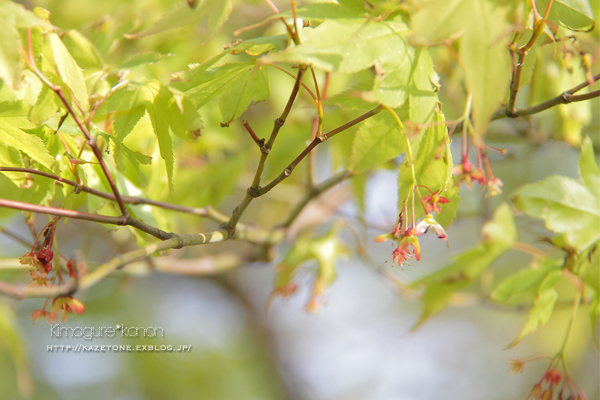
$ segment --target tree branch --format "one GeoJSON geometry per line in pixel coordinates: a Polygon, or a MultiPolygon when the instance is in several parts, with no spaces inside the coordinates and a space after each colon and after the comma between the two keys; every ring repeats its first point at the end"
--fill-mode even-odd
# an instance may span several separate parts
{"type": "Polygon", "coordinates": [[[94,285],[121,267],[131,263],[145,258],[156,252],[183,247],[219,242],[227,240],[228,232],[222,229],[217,231],[187,235],[182,235],[148,245],[144,247],[124,254],[114,258],[83,277],[79,281],[73,280],[58,286],[39,286],[35,287],[23,285],[13,285],[0,281],[0,292],[14,298],[19,299],[34,297],[53,297],[63,295],[68,295],[85,290],[94,285]]]}
{"type": "Polygon", "coordinates": [[[288,228],[295,220],[299,215],[306,205],[312,200],[318,196],[325,191],[336,185],[352,175],[349,171],[345,170],[331,177],[325,181],[318,185],[312,188],[297,205],[293,208],[285,222],[277,227],[284,228],[288,228]]]}
{"type": "Polygon", "coordinates": [[[242,200],[238,206],[234,208],[231,217],[225,226],[230,236],[234,235],[238,221],[245,210],[252,200],[258,196],[258,189],[268,154],[272,148],[279,131],[284,124],[290,112],[299,90],[306,66],[300,65],[295,83],[287,103],[280,117],[275,119],[273,129],[265,146],[265,151],[261,151],[261,157],[258,164],[253,181],[250,187],[242,200]]]}
{"type": "Polygon", "coordinates": [[[282,181],[291,175],[294,169],[302,160],[308,154],[319,144],[339,133],[379,113],[384,107],[380,105],[374,109],[343,125],[333,130],[315,138],[288,166],[277,177],[264,187],[259,189],[258,196],[261,196],[265,194],[282,181]]]}
{"type": "MultiPolygon", "coordinates": [[[[139,197],[127,196],[121,196],[123,203],[135,205],[145,204],[196,215],[209,218],[217,222],[223,223],[228,221],[228,217],[209,206],[198,208],[187,207],[164,202],[156,201],[139,197]]],[[[60,184],[65,184],[75,187],[75,193],[82,191],[112,201],[116,201],[114,194],[107,193],[79,184],[76,182],[60,177],[56,175],[33,169],[12,167],[0,167],[0,172],[21,172],[43,176],[56,181],[60,184]]]]}
{"type": "Polygon", "coordinates": [[[65,97],[60,86],[52,84],[42,73],[37,67],[33,58],[31,42],[31,31],[29,28],[27,32],[29,51],[27,54],[21,47],[21,51],[27,65],[47,87],[56,93],[69,112],[83,134],[86,138],[88,144],[92,150],[100,165],[118,204],[122,215],[127,217],[129,214],[122,200],[119,192],[106,164],[103,159],[102,154],[96,143],[95,138],[94,139],[79,119],[70,104],[65,97]]]}
{"type": "MultiPolygon", "coordinates": [[[[510,114],[504,109],[497,112],[492,116],[492,121],[504,118],[515,118],[535,114],[541,112],[558,105],[588,100],[600,96],[600,89],[586,94],[574,95],[572,91],[567,91],[556,97],[534,106],[514,111],[515,112],[510,114]]],[[[596,75],[595,80],[599,79],[600,75],[596,75]]]]}

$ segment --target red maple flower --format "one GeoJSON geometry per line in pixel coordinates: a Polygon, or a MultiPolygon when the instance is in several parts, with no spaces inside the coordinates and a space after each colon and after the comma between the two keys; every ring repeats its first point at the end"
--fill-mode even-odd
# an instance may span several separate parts
{"type": "Polygon", "coordinates": [[[445,204],[449,203],[449,199],[445,197],[439,195],[440,191],[439,190],[434,192],[430,195],[424,197],[423,200],[426,204],[426,208],[428,213],[435,211],[438,215],[441,211],[440,207],[439,204],[445,204]]]}

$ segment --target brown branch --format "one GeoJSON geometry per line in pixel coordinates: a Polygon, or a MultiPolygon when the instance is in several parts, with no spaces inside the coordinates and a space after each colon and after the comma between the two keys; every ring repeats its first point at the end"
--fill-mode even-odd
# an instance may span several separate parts
{"type": "Polygon", "coordinates": [[[510,94],[507,106],[505,110],[508,116],[516,116],[515,104],[520,86],[522,71],[525,59],[530,49],[532,48],[536,41],[543,32],[546,24],[546,19],[553,1],[549,0],[544,16],[541,20],[534,21],[534,29],[530,41],[517,49],[518,60],[512,76],[510,87],[510,94]]]}
{"type": "Polygon", "coordinates": [[[339,133],[375,115],[381,111],[384,108],[380,105],[374,109],[343,125],[314,139],[281,173],[277,177],[264,187],[258,190],[258,196],[261,196],[265,194],[282,181],[290,176],[296,166],[319,144],[339,133]]]}
{"type": "Polygon", "coordinates": [[[313,187],[295,207],[293,208],[285,222],[277,227],[284,228],[288,228],[296,219],[307,204],[322,193],[327,190],[351,176],[351,174],[349,171],[345,170],[331,177],[320,184],[313,187]]]}
{"type": "Polygon", "coordinates": [[[218,242],[227,240],[229,234],[224,230],[219,230],[210,232],[179,236],[148,245],[144,247],[124,254],[114,258],[83,277],[78,281],[74,280],[59,286],[39,286],[13,285],[0,281],[0,292],[14,298],[19,299],[34,297],[53,297],[61,295],[68,295],[85,290],[99,282],[119,268],[136,261],[144,259],[157,252],[177,248],[218,242]]]}
{"type": "MultiPolygon", "coordinates": [[[[121,196],[123,203],[135,205],[146,204],[172,210],[196,215],[209,218],[219,223],[227,222],[228,217],[213,209],[209,206],[198,208],[187,207],[148,199],[139,197],[127,196],[121,196]]],[[[56,175],[33,169],[12,167],[0,167],[0,172],[20,172],[38,175],[54,180],[58,183],[73,186],[76,192],[81,191],[112,201],[116,200],[114,194],[104,192],[88,187],[84,185],[80,185],[76,182],[60,177],[56,175]]]]}
{"type": "MultiPolygon", "coordinates": [[[[102,154],[96,143],[96,141],[79,119],[64,95],[61,87],[53,84],[46,78],[38,68],[31,52],[25,54],[25,50],[21,47],[21,51],[27,65],[47,87],[56,93],[69,112],[81,131],[87,139],[87,143],[91,148],[101,167],[118,204],[122,215],[127,217],[129,214],[123,202],[114,180],[111,175],[106,164],[103,159],[102,154]]],[[[28,41],[29,49],[31,49],[31,30],[28,28],[28,41]]]]}
{"type": "Polygon", "coordinates": [[[280,117],[275,119],[273,128],[264,150],[261,149],[261,157],[258,164],[253,181],[239,205],[235,207],[229,220],[224,226],[232,237],[235,233],[237,224],[243,213],[252,200],[258,196],[258,189],[266,161],[275,141],[279,131],[284,124],[290,112],[299,90],[306,66],[301,65],[298,72],[295,83],[287,103],[280,117]]]}
{"type": "Polygon", "coordinates": [[[101,223],[123,226],[128,225],[149,234],[162,240],[170,239],[175,234],[168,233],[159,229],[146,224],[130,216],[107,216],[82,212],[74,210],[68,210],[59,208],[37,205],[4,199],[0,199],[0,207],[2,207],[31,212],[64,217],[101,223]]]}
{"type": "Polygon", "coordinates": [[[92,221],[102,223],[117,225],[126,225],[127,220],[122,216],[117,217],[111,216],[106,216],[76,211],[38,205],[4,199],[0,199],[0,207],[2,207],[31,212],[59,216],[76,219],[92,221]]]}
{"type": "MultiPolygon", "coordinates": [[[[589,100],[600,96],[600,89],[586,94],[574,95],[572,91],[567,91],[556,97],[534,106],[518,110],[510,114],[509,115],[505,109],[499,111],[492,116],[492,121],[504,118],[515,118],[539,113],[555,106],[563,104],[567,104],[575,102],[589,100]]],[[[593,79],[598,80],[600,75],[596,75],[593,79]]],[[[587,82],[583,87],[589,85],[587,82]]]]}

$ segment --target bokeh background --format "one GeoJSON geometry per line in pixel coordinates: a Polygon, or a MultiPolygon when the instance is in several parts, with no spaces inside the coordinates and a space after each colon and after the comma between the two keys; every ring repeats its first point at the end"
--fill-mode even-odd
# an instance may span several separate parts
{"type": "MultiPolygon", "coordinates": [[[[480,229],[498,204],[509,199],[509,193],[520,186],[556,173],[577,178],[577,150],[559,141],[530,141],[532,127],[519,120],[492,124],[489,143],[508,148],[507,156],[491,155],[493,171],[504,181],[503,194],[490,200],[478,188],[462,190],[458,218],[448,230],[450,248],[430,234],[420,240],[424,259],[403,268],[390,266],[392,245],[373,243],[374,236],[391,230],[397,215],[396,164],[361,179],[366,188],[364,200],[355,198],[351,181],[337,186],[305,214],[304,221],[317,214],[317,223],[343,222],[342,237],[353,251],[337,262],[338,278],[327,292],[327,303],[316,315],[305,312],[310,283],[309,275],[300,279],[301,289],[293,297],[266,305],[271,292],[275,266],[291,243],[282,244],[273,263],[255,262],[204,276],[185,276],[152,272],[143,264],[132,265],[80,295],[87,309],[84,315],[71,317],[64,326],[150,326],[164,328],[164,339],[94,339],[92,344],[193,345],[190,353],[118,353],[74,354],[46,352],[47,345],[90,343],[83,340],[50,338],[50,326],[42,321],[33,324],[27,317],[44,302],[40,298],[16,302],[0,297],[0,329],[15,327],[20,342],[0,342],[0,399],[20,399],[19,380],[26,386],[30,378],[34,399],[283,399],[314,400],[403,399],[523,399],[547,367],[547,359],[527,364],[523,373],[514,376],[508,372],[510,358],[554,353],[560,348],[570,314],[570,303],[558,304],[551,321],[512,350],[504,350],[518,333],[526,318],[527,308],[503,308],[484,301],[476,295],[487,288],[471,287],[463,301],[411,332],[419,316],[420,302],[401,286],[446,265],[450,258],[478,242],[480,229]],[[23,349],[26,366],[16,366],[13,355],[23,349]]],[[[235,38],[230,32],[258,21],[271,12],[263,1],[240,2],[228,23],[207,46],[201,41],[203,25],[191,26],[133,41],[119,40],[108,61],[119,63],[137,53],[152,51],[172,54],[159,62],[134,71],[168,81],[170,72],[185,69],[188,63],[206,60],[235,38]]],[[[78,29],[91,38],[101,30],[115,37],[156,20],[172,2],[165,0],[114,1],[48,0],[23,2],[26,7],[42,6],[52,12],[52,22],[63,29],[78,29]]],[[[82,253],[90,264],[98,264],[136,245],[127,233],[71,220],[56,231],[63,254],[82,253]]],[[[599,360],[586,307],[581,308],[566,351],[570,371],[590,399],[599,399],[599,360]]],[[[181,203],[195,206],[198,198],[228,213],[244,193],[246,175],[232,173],[231,177],[202,177],[202,182],[180,190],[181,203]]],[[[223,132],[216,109],[205,114],[202,141],[182,157],[192,157],[194,149],[210,153],[214,159],[250,145],[237,126],[223,132]]],[[[274,190],[269,200],[249,208],[243,222],[270,225],[280,220],[302,193],[292,182],[274,190]]],[[[244,114],[258,131],[267,131],[289,90],[290,79],[274,72],[270,75],[273,98],[244,114]]],[[[290,153],[272,156],[271,172],[280,170],[304,143],[315,110],[299,106],[286,126],[290,153]]],[[[494,264],[487,279],[494,282],[528,265],[532,257],[513,250],[494,264]]],[[[191,263],[219,252],[236,254],[248,247],[242,243],[224,243],[209,249],[186,249],[176,254],[191,263]]],[[[440,95],[448,119],[460,116],[463,100],[449,77],[440,74],[450,82],[440,95]]],[[[548,235],[539,222],[518,217],[521,240],[533,243],[536,237],[548,235]]],[[[21,215],[0,215],[2,227],[24,238],[29,237],[21,215]]],[[[329,177],[336,153],[324,150],[317,154],[317,181],[329,177]]],[[[0,251],[4,257],[18,257],[29,250],[6,236],[0,234],[0,251]]],[[[188,232],[201,231],[208,223],[198,218],[167,214],[188,232]]],[[[598,150],[598,99],[591,102],[592,121],[584,128],[598,150]]],[[[1,279],[22,281],[23,268],[0,264],[1,279]]],[[[349,83],[347,76],[332,78],[332,92],[343,90],[349,83]]],[[[182,263],[177,258],[168,258],[163,263],[182,263]]],[[[348,115],[336,115],[331,118],[342,122],[348,115]]],[[[452,151],[460,152],[458,139],[452,151]]],[[[285,11],[287,2],[276,2],[285,11]]],[[[144,119],[135,129],[144,129],[144,119]]],[[[233,164],[224,156],[223,165],[233,164]]]]}

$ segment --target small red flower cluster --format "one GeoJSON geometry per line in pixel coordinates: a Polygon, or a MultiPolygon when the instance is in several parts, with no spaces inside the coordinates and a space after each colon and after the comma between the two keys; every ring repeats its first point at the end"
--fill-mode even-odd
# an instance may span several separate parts
{"type": "Polygon", "coordinates": [[[469,161],[467,157],[463,157],[461,164],[454,165],[454,173],[458,176],[457,183],[465,182],[470,189],[472,189],[472,182],[476,182],[481,185],[486,185],[486,196],[492,197],[498,195],[503,191],[500,189],[503,185],[501,179],[491,176],[491,169],[488,170],[490,177],[486,177],[486,174],[481,167],[474,168],[473,164],[469,161]]]}
{"type": "Polygon", "coordinates": [[[574,380],[567,374],[563,375],[557,366],[552,366],[547,369],[541,381],[535,384],[526,399],[547,400],[553,400],[556,394],[558,399],[579,400],[587,400],[585,395],[574,380]]]}
{"type": "Polygon", "coordinates": [[[29,272],[33,280],[33,283],[39,285],[48,285],[48,279],[47,275],[53,270],[53,265],[52,261],[54,257],[54,253],[52,249],[54,237],[56,219],[45,226],[41,233],[38,236],[31,250],[25,254],[20,259],[20,263],[23,265],[31,265],[29,272]],[[43,237],[43,241],[39,244],[41,237],[43,237]]]}
{"type": "Polygon", "coordinates": [[[58,296],[53,299],[52,304],[51,311],[49,312],[45,310],[45,306],[41,309],[36,309],[32,314],[30,318],[34,321],[42,318],[51,323],[55,322],[60,312],[62,311],[61,321],[65,322],[72,311],[79,315],[80,315],[86,310],[82,302],[70,296],[58,296]]]}
{"type": "Polygon", "coordinates": [[[402,229],[403,215],[401,212],[396,228],[390,233],[380,235],[375,238],[375,242],[383,242],[391,239],[399,243],[392,255],[392,262],[402,265],[411,258],[420,261],[421,253],[418,236],[426,232],[431,228],[435,231],[439,238],[448,243],[447,234],[443,228],[434,218],[431,214],[427,214],[416,226],[409,226],[402,229]],[[409,248],[412,247],[412,255],[409,248]]]}

